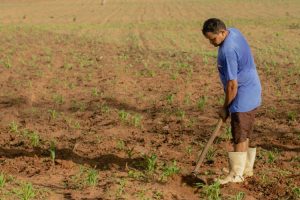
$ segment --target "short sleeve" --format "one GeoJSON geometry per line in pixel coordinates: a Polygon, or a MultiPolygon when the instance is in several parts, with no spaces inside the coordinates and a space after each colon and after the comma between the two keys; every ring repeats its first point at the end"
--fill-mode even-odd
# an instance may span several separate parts
{"type": "Polygon", "coordinates": [[[238,66],[238,57],[237,53],[233,50],[228,50],[230,51],[225,52],[224,56],[225,58],[226,68],[225,72],[225,76],[227,80],[227,81],[232,80],[237,80],[238,66]]]}

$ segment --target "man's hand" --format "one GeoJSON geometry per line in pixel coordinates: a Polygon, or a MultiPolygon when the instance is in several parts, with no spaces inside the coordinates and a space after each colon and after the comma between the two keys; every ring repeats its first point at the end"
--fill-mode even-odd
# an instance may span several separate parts
{"type": "Polygon", "coordinates": [[[220,118],[224,121],[222,122],[226,122],[226,121],[229,116],[229,112],[227,108],[221,107],[218,113],[220,118]]]}

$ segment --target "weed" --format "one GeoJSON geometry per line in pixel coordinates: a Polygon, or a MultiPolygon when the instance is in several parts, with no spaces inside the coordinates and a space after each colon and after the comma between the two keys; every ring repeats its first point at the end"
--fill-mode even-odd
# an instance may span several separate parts
{"type": "Polygon", "coordinates": [[[199,98],[197,102],[197,108],[201,111],[203,111],[207,101],[207,97],[205,96],[203,96],[199,98]]]}
{"type": "Polygon", "coordinates": [[[288,119],[289,122],[293,122],[296,121],[297,117],[297,113],[294,111],[288,111],[287,115],[288,119]]]}
{"type": "Polygon", "coordinates": [[[135,170],[130,170],[128,173],[128,177],[132,178],[136,180],[144,180],[146,178],[145,174],[139,171],[135,170]]]}
{"type": "Polygon", "coordinates": [[[231,126],[229,126],[225,128],[225,131],[223,135],[222,133],[222,138],[224,138],[226,140],[231,140],[232,138],[231,126]]]}
{"type": "Polygon", "coordinates": [[[216,156],[217,149],[215,149],[213,147],[209,148],[209,149],[206,156],[208,162],[213,162],[214,160],[215,154],[216,156]]]}
{"type": "Polygon", "coordinates": [[[192,154],[193,149],[191,145],[190,145],[186,147],[186,152],[188,155],[189,156],[193,155],[192,154]]]}
{"type": "Polygon", "coordinates": [[[98,97],[100,94],[97,88],[93,88],[92,91],[92,96],[94,97],[98,97]]]}
{"type": "Polygon", "coordinates": [[[58,112],[57,111],[53,109],[49,109],[48,112],[50,115],[50,119],[54,120],[55,119],[58,117],[58,112]]]}
{"type": "Polygon", "coordinates": [[[128,148],[125,150],[127,154],[129,159],[131,159],[133,157],[134,151],[133,153],[134,147],[131,148],[128,148]]]}
{"type": "Polygon", "coordinates": [[[31,183],[24,183],[20,189],[15,189],[14,191],[21,200],[28,200],[32,199],[36,196],[36,192],[31,183]]]}
{"type": "Polygon", "coordinates": [[[120,111],[119,112],[119,118],[120,118],[122,122],[127,122],[129,115],[129,113],[123,110],[122,110],[120,111]]]}
{"type": "Polygon", "coordinates": [[[125,148],[125,142],[122,140],[118,140],[116,146],[117,149],[120,150],[124,150],[125,148]]]}
{"type": "Polygon", "coordinates": [[[179,119],[184,119],[185,117],[185,111],[181,110],[178,110],[176,113],[177,116],[181,118],[179,119]]]}
{"type": "Polygon", "coordinates": [[[125,191],[126,181],[125,179],[120,179],[119,182],[119,186],[116,192],[116,197],[119,198],[122,196],[125,191]]]}
{"type": "Polygon", "coordinates": [[[54,94],[53,96],[53,100],[56,105],[62,105],[64,103],[64,99],[62,95],[60,94],[54,94]]]}
{"type": "Polygon", "coordinates": [[[168,103],[168,104],[172,105],[174,100],[174,94],[168,94],[166,98],[168,103]]]}
{"type": "Polygon", "coordinates": [[[177,162],[174,160],[172,164],[173,165],[167,166],[166,165],[163,169],[163,172],[160,178],[160,181],[164,182],[167,181],[168,177],[169,177],[175,174],[178,174],[180,170],[181,169],[177,167],[177,162]]]}
{"type": "Polygon", "coordinates": [[[279,154],[277,150],[273,150],[275,151],[268,151],[267,154],[267,162],[269,163],[273,163],[277,160],[278,156],[278,154],[279,154]]]}
{"type": "Polygon", "coordinates": [[[213,184],[211,185],[206,185],[202,183],[196,183],[196,187],[198,187],[202,188],[202,192],[201,193],[209,200],[221,200],[220,195],[220,184],[218,181],[213,184]]]}
{"type": "Polygon", "coordinates": [[[9,125],[10,132],[15,133],[15,134],[19,133],[19,131],[18,124],[14,121],[12,121],[9,125]]]}
{"type": "Polygon", "coordinates": [[[154,154],[150,155],[152,156],[145,156],[144,158],[146,162],[146,167],[147,171],[151,173],[156,169],[157,165],[157,156],[154,154]]]}
{"type": "Polygon", "coordinates": [[[189,93],[185,95],[184,100],[184,104],[186,105],[190,105],[191,101],[191,94],[189,93]]]}
{"type": "Polygon", "coordinates": [[[152,197],[154,200],[159,200],[164,199],[163,194],[161,191],[154,191],[152,197]]]}
{"type": "Polygon", "coordinates": [[[56,151],[55,153],[56,149],[55,144],[55,141],[52,140],[50,143],[50,150],[49,148],[50,153],[50,157],[53,163],[55,162],[56,151]]]}
{"type": "Polygon", "coordinates": [[[239,192],[231,199],[234,200],[243,200],[245,197],[245,193],[243,192],[239,192]]]}
{"type": "Polygon", "coordinates": [[[32,146],[36,147],[39,146],[40,142],[40,138],[38,133],[34,131],[33,132],[29,132],[29,135],[28,136],[31,142],[32,146]]]}
{"type": "Polygon", "coordinates": [[[300,198],[300,188],[298,187],[294,187],[292,190],[293,194],[295,198],[300,198]]]}
{"type": "Polygon", "coordinates": [[[93,186],[97,185],[98,181],[98,174],[97,170],[93,169],[89,169],[87,172],[87,183],[89,186],[93,186]]]}
{"type": "Polygon", "coordinates": [[[142,116],[137,114],[133,116],[132,119],[132,124],[136,127],[141,127],[141,124],[142,116]]]}
{"type": "Polygon", "coordinates": [[[0,188],[3,188],[6,182],[6,179],[4,173],[0,173],[0,188]]]}

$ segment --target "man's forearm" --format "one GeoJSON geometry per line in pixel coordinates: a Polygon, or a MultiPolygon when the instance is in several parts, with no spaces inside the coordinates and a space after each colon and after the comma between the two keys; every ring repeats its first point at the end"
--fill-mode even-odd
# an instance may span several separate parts
{"type": "Polygon", "coordinates": [[[225,99],[223,107],[227,109],[234,99],[236,97],[237,93],[238,85],[236,80],[230,80],[229,82],[228,80],[227,86],[225,92],[225,99]]]}

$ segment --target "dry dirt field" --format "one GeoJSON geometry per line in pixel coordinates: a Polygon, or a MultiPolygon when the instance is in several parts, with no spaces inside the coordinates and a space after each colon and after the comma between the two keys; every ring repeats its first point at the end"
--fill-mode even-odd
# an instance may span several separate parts
{"type": "Polygon", "coordinates": [[[268,199],[293,200],[300,199],[300,24],[300,0],[294,0],[81,0],[0,0],[0,200],[28,199],[73,200],[179,200],[218,199],[233,200],[268,199]],[[254,176],[246,179],[245,183],[220,186],[211,180],[222,175],[221,169],[227,166],[226,148],[230,142],[229,121],[222,128],[222,135],[216,140],[200,170],[199,179],[192,179],[188,174],[193,170],[197,154],[207,142],[218,120],[216,112],[223,100],[223,93],[216,69],[217,49],[212,47],[201,34],[202,21],[210,17],[222,18],[229,27],[238,27],[247,38],[255,58],[263,89],[263,103],[258,112],[252,141],[252,145],[257,147],[257,157],[254,176]]]}

